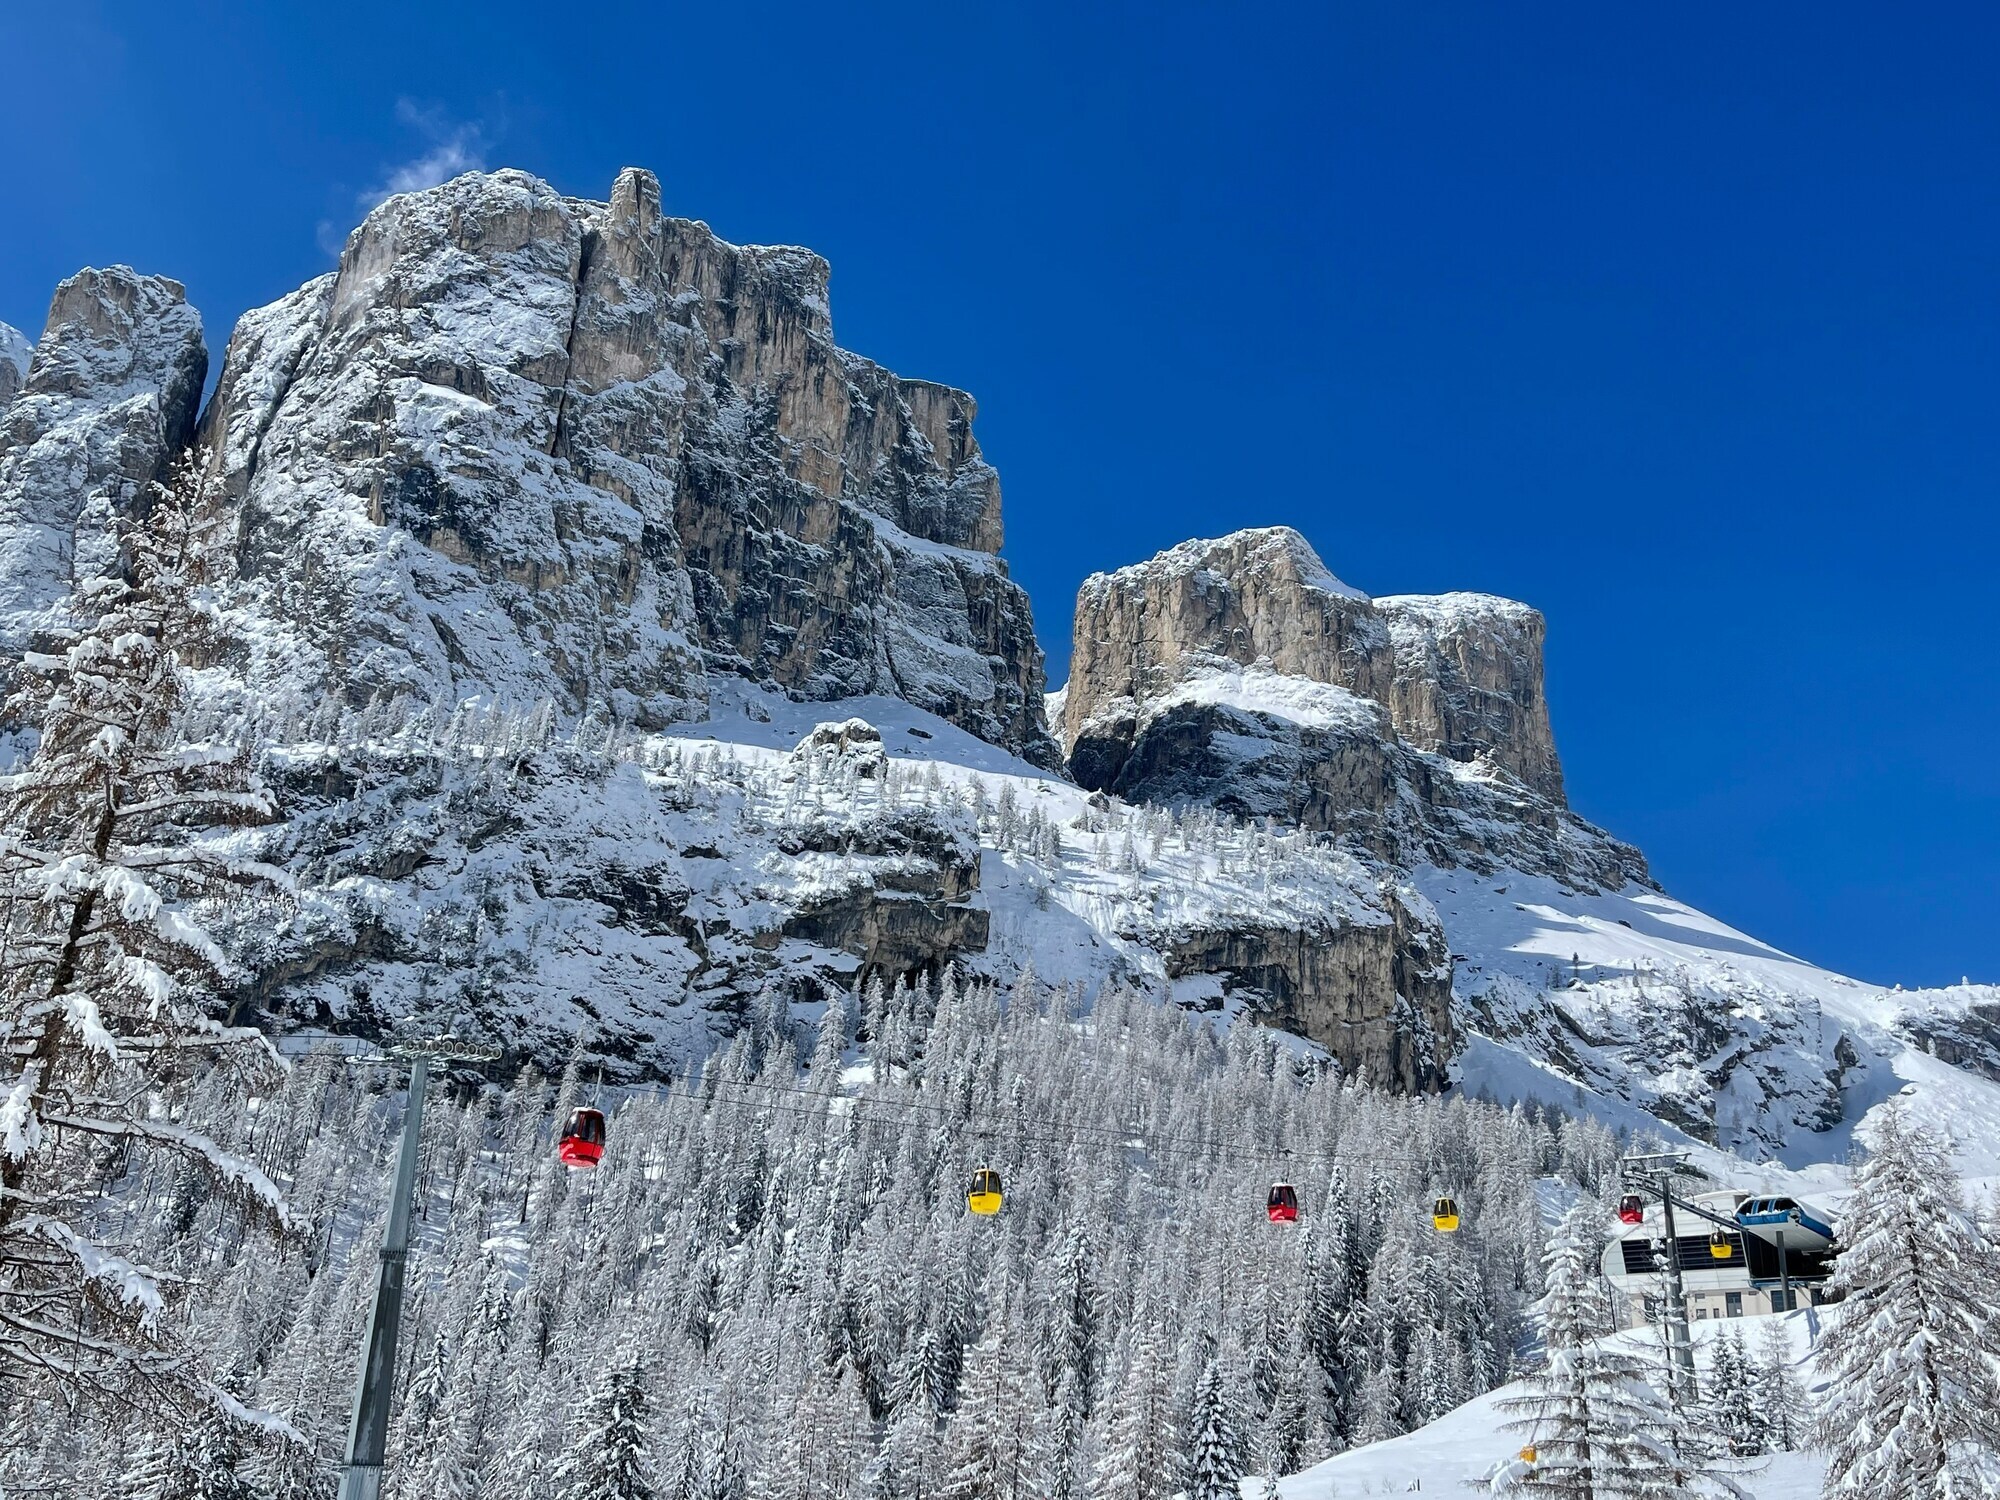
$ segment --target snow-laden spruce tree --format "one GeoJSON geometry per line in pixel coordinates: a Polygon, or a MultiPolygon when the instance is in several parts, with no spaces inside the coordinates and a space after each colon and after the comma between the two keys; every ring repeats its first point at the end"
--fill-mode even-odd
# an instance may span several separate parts
{"type": "Polygon", "coordinates": [[[1587,1199],[1570,1210],[1549,1243],[1545,1264],[1546,1294],[1542,1301],[1546,1363],[1526,1380],[1524,1393],[1500,1402],[1500,1409],[1515,1418],[1508,1426],[1537,1451],[1533,1463],[1504,1465],[1493,1485],[1495,1492],[1576,1500],[1658,1500],[1705,1492],[1691,1486],[1681,1459],[1676,1417],[1649,1377],[1654,1374],[1643,1357],[1606,1338],[1613,1325],[1609,1292],[1599,1267],[1604,1243],[1602,1207],[1587,1199]]]}
{"type": "Polygon", "coordinates": [[[1247,1465],[1230,1375],[1219,1355],[1208,1359],[1190,1405],[1188,1424],[1193,1443],[1188,1456],[1187,1500],[1237,1500],[1247,1465]]]}
{"type": "Polygon", "coordinates": [[[636,1357],[611,1365],[579,1409],[574,1435],[550,1488],[554,1500],[653,1500],[655,1492],[651,1466],[651,1403],[647,1394],[644,1368],[636,1357]]]}
{"type": "Polygon", "coordinates": [[[2000,1494],[2000,1254],[1966,1208],[1946,1143],[1893,1108],[1881,1117],[1840,1225],[1841,1252],[1831,1289],[1845,1298],[1818,1350],[1818,1373],[1826,1391],[1817,1417],[1828,1457],[1827,1500],[1940,1500],[2000,1494]]]}
{"type": "Polygon", "coordinates": [[[1714,1341],[1705,1395],[1706,1415],[1719,1447],[1740,1458],[1762,1454],[1767,1449],[1769,1417],[1759,1401],[1755,1373],[1740,1330],[1734,1327],[1714,1341]]]}
{"type": "Polygon", "coordinates": [[[162,1153],[180,1159],[200,1197],[224,1196],[247,1214],[282,1226],[285,1205],[266,1175],[180,1120],[193,1083],[215,1068],[239,1100],[268,1058],[255,1031],[221,1024],[219,993],[232,967],[201,924],[202,903],[236,899],[282,879],[221,835],[271,814],[241,746],[194,743],[183,733],[189,676],[183,657],[210,649],[215,578],[227,556],[215,508],[191,457],[153,495],[147,516],[125,527],[126,576],[82,584],[78,604],[90,617],[58,653],[28,655],[9,703],[10,717],[39,729],[39,744],[26,766],[0,779],[0,1385],[17,1379],[130,1400],[141,1386],[184,1390],[198,1379],[176,1327],[177,1287],[104,1232],[103,1194],[162,1153]]]}
{"type": "Polygon", "coordinates": [[[1768,1444],[1779,1451],[1791,1451],[1799,1446],[1804,1435],[1802,1417],[1807,1399],[1795,1373],[1790,1339],[1783,1321],[1767,1320],[1760,1334],[1757,1354],[1751,1373],[1759,1408],[1764,1416],[1768,1444]]]}

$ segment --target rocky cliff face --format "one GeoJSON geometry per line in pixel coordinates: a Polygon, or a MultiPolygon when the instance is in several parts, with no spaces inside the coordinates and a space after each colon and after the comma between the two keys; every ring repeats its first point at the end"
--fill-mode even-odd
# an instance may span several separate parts
{"type": "Polygon", "coordinates": [[[1348,1073],[1405,1093],[1442,1088],[1449,1080],[1449,1064],[1462,1041],[1453,1012],[1451,958],[1443,931],[1428,904],[1386,882],[1379,892],[1388,921],[1360,923],[1337,921],[1268,924],[1242,920],[1178,933],[1164,946],[1167,975],[1177,980],[1196,975],[1221,976],[1224,994],[1243,997],[1250,1018],[1321,1044],[1348,1073]]]}
{"type": "Polygon", "coordinates": [[[115,267],[81,272],[58,287],[30,368],[21,371],[17,348],[0,350],[0,368],[23,377],[13,399],[0,406],[0,653],[15,654],[67,617],[67,603],[76,584],[117,566],[115,519],[143,502],[145,490],[191,439],[207,363],[200,320],[177,282],[115,267]]]}
{"type": "Polygon", "coordinates": [[[382,204],[350,237],[337,270],[240,319],[208,409],[196,420],[206,361],[200,322],[176,283],[119,269],[83,272],[60,289],[31,369],[13,340],[0,346],[8,394],[0,424],[0,641],[10,651],[63,624],[78,581],[117,565],[113,523],[195,442],[235,519],[237,575],[226,602],[231,651],[204,680],[220,715],[254,723],[285,814],[268,851],[297,872],[304,898],[284,931],[234,934],[257,974],[242,1002],[268,1015],[369,1028],[419,1014],[478,1013],[511,1044],[562,1051],[585,1025],[603,1050],[662,1068],[695,1059],[757,993],[808,999],[828,986],[981,960],[988,944],[977,841],[957,826],[958,804],[836,819],[746,805],[744,786],[846,777],[814,751],[800,769],[691,768],[671,788],[631,763],[676,754],[655,731],[706,719],[718,704],[761,725],[819,699],[904,704],[924,729],[1016,770],[1060,761],[1043,719],[1043,667],[1026,600],[1001,561],[1000,486],[971,432],[976,407],[962,391],[897,376],[833,342],[825,261],[799,248],[730,246],[700,223],[665,215],[651,174],[624,172],[603,204],[568,198],[522,172],[479,174],[382,204]],[[687,785],[721,805],[690,810],[687,785]]]}
{"type": "Polygon", "coordinates": [[[1148,562],[1087,579],[1078,597],[1071,677],[1063,693],[1063,730],[1071,771],[1080,783],[1143,801],[1211,804],[1240,815],[1270,816],[1331,833],[1387,862],[1510,866],[1612,888],[1646,875],[1639,855],[1567,812],[1544,692],[1542,617],[1522,604],[1477,594],[1371,599],[1335,579],[1298,532],[1273,527],[1180,545],[1148,562]]]}
{"type": "Polygon", "coordinates": [[[32,357],[32,345],[28,339],[10,325],[0,322],[0,415],[25,383],[32,357]]]}
{"type": "MultiPolygon", "coordinates": [[[[338,270],[241,319],[200,432],[239,518],[241,671],[254,692],[302,698],[537,701],[646,728],[700,716],[719,677],[743,677],[807,699],[894,694],[1045,765],[1058,759],[1042,718],[1043,666],[1026,599],[1000,561],[999,483],[972,436],[973,400],[944,386],[902,379],[833,343],[825,262],[803,249],[730,246],[698,222],[664,216],[652,175],[625,171],[605,204],[570,199],[523,172],[480,173],[383,203],[350,238],[338,270]]],[[[31,373],[0,434],[0,639],[16,644],[59,609],[79,571],[108,565],[107,526],[192,434],[205,365],[199,322],[176,283],[119,270],[83,273],[60,290],[31,373]]]]}
{"type": "Polygon", "coordinates": [[[1544,799],[1559,806],[1564,804],[1563,783],[1547,709],[1544,682],[1545,621],[1536,610],[1514,601],[1479,594],[1453,593],[1444,595],[1388,597],[1374,601],[1394,647],[1394,668],[1386,702],[1397,735],[1417,750],[1436,752],[1457,763],[1484,761],[1513,776],[1544,799]]]}

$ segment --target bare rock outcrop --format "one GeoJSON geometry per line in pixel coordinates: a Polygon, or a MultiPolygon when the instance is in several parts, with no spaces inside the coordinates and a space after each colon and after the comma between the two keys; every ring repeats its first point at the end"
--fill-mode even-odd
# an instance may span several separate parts
{"type": "Polygon", "coordinates": [[[1071,675],[1065,703],[1064,737],[1073,754],[1105,718],[1163,695],[1187,676],[1188,663],[1217,660],[1266,667],[1277,674],[1346,687],[1364,697],[1386,701],[1394,673],[1393,645],[1388,630],[1367,597],[1336,580],[1298,532],[1281,527],[1237,532],[1217,540],[1186,542],[1142,564],[1088,577],[1079,593],[1075,611],[1071,675]]]}
{"type": "Polygon", "coordinates": [[[897,377],[832,342],[825,261],[800,248],[731,246],[699,222],[663,215],[656,178],[628,169],[602,205],[565,197],[525,172],[478,174],[384,202],[349,239],[339,271],[242,320],[206,423],[219,471],[242,505],[242,572],[251,610],[271,626],[250,642],[253,679],[365,701],[377,696],[548,698],[572,713],[594,706],[646,729],[702,714],[712,673],[740,674],[806,699],[892,693],[1045,764],[1058,755],[1042,721],[1042,665],[1026,600],[1000,560],[999,483],[972,438],[973,401],[959,391],[897,377]]]}
{"type": "Polygon", "coordinates": [[[1542,617],[1524,604],[1477,594],[1371,599],[1335,578],[1295,530],[1271,528],[1183,544],[1149,561],[1086,580],[1077,603],[1071,677],[1062,694],[1063,731],[1072,773],[1081,784],[1145,802],[1212,805],[1240,816],[1268,816],[1330,833],[1385,863],[1515,867],[1602,889],[1647,877],[1639,854],[1568,812],[1544,694],[1542,617]]]}
{"type": "Polygon", "coordinates": [[[1897,993],[1896,1030],[1924,1052],[1949,1064],[2000,1080],[2000,986],[1967,983],[1940,989],[1897,993]]]}
{"type": "Polygon", "coordinates": [[[1454,593],[1437,596],[1390,596],[1373,601],[1393,641],[1395,666],[1386,701],[1398,737],[1418,749],[1438,752],[1456,762],[1488,760],[1555,805],[1564,803],[1563,782],[1546,704],[1544,677],[1545,621],[1538,611],[1514,601],[1481,594],[1454,593]]]}
{"type": "Polygon", "coordinates": [[[8,324],[0,323],[0,415],[25,384],[31,362],[33,346],[25,336],[8,324]]]}
{"type": "Polygon", "coordinates": [[[1448,1063],[1460,1043],[1452,1007],[1452,961],[1442,928],[1426,902],[1404,898],[1386,884],[1381,895],[1391,921],[1368,924],[1332,920],[1304,925],[1237,924],[1195,930],[1178,936],[1164,953],[1169,978],[1210,973],[1221,977],[1225,993],[1245,1000],[1254,1019],[1319,1043],[1351,1074],[1403,1092],[1435,1091],[1448,1083],[1448,1063]]]}
{"type": "MultiPolygon", "coordinates": [[[[78,583],[117,567],[116,518],[132,510],[192,435],[208,361],[200,321],[180,283],[118,266],[80,272],[57,288],[43,333],[17,393],[0,408],[0,653],[17,654],[45,630],[65,624],[67,600],[78,583]]],[[[0,354],[0,365],[18,372],[15,355],[0,354]]]]}

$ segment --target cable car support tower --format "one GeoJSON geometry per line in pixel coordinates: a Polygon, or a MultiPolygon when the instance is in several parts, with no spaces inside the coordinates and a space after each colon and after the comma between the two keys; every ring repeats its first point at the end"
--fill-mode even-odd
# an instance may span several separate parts
{"type": "MultiPolygon", "coordinates": [[[[1675,1178],[1695,1175],[1687,1151],[1631,1155],[1620,1159],[1621,1182],[1628,1192],[1651,1193],[1662,1202],[1666,1251],[1664,1257],[1666,1292],[1664,1312],[1670,1371],[1680,1389],[1677,1394],[1690,1401],[1696,1394],[1695,1362],[1676,1232],[1676,1207],[1734,1234],[1741,1234],[1741,1225],[1734,1219],[1717,1215],[1675,1194],[1675,1178]]],[[[1786,1271],[1786,1300],[1789,1305],[1789,1275],[1786,1271]]],[[[1783,1237],[1779,1241],[1781,1266],[1783,1262],[1783,1237]]]]}
{"type": "Polygon", "coordinates": [[[398,1158],[368,1325],[361,1352],[351,1423],[337,1500],[379,1500],[391,1413],[398,1339],[410,1239],[410,1221],[426,1086],[431,1062],[488,1064],[500,1058],[500,1050],[445,1037],[386,1045],[380,1052],[350,1058],[360,1064],[408,1060],[410,1073],[398,1158]]]}

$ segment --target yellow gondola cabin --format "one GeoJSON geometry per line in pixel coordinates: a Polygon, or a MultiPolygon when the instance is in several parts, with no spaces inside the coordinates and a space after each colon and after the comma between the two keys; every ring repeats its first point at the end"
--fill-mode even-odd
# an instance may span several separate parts
{"type": "Polygon", "coordinates": [[[973,1172],[967,1192],[967,1207],[971,1213],[981,1216],[991,1216],[999,1213],[1003,1199],[1001,1177],[995,1170],[981,1168],[973,1172]]]}

